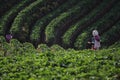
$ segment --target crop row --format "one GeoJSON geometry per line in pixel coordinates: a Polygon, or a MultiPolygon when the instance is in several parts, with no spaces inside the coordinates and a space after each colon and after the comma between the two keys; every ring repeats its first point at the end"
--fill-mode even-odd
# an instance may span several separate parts
{"type": "Polygon", "coordinates": [[[80,27],[77,29],[76,30],[72,35],[71,40],[70,38],[71,42],[72,47],[73,45],[73,44],[78,36],[80,33],[81,35],[82,30],[88,27],[94,23],[102,17],[103,17],[103,15],[107,13],[115,4],[116,6],[116,3],[120,1],[117,0],[111,0],[109,4],[102,10],[104,11],[102,11],[90,20],[89,20],[85,23],[81,25],[83,27],[80,27]]]}
{"type": "MultiPolygon", "coordinates": [[[[2,50],[0,50],[0,75],[1,73],[0,79],[3,80],[28,80],[34,80],[38,79],[47,80],[78,80],[82,79],[87,80],[94,80],[92,79],[98,80],[102,79],[103,80],[108,80],[106,79],[115,80],[119,80],[120,64],[119,59],[120,61],[120,49],[118,48],[113,48],[105,50],[96,51],[86,50],[80,51],[76,51],[72,49],[64,50],[56,46],[49,48],[44,45],[40,46],[41,50],[39,50],[36,52],[33,47],[29,44],[24,43],[24,44],[19,43],[17,40],[11,40],[11,42],[9,44],[4,42],[5,43],[2,43],[4,47],[1,47],[0,45],[0,49],[3,48],[4,48],[3,52],[5,49],[8,45],[10,48],[6,49],[9,53],[11,51],[15,51],[10,54],[5,56],[3,54],[2,56],[2,50]],[[8,44],[7,45],[7,46],[4,45],[8,44]]],[[[0,36],[0,40],[1,42],[1,38],[0,36]]]]}
{"type": "Polygon", "coordinates": [[[102,45],[110,45],[119,40],[117,33],[119,34],[115,28],[114,30],[114,25],[117,25],[118,28],[120,17],[120,10],[119,5],[120,7],[120,1],[118,0],[96,0],[68,0],[45,0],[47,1],[41,0],[27,0],[21,1],[15,2],[17,1],[12,1],[4,0],[2,3],[0,0],[1,5],[0,6],[0,35],[4,36],[10,32],[13,34],[13,38],[17,38],[19,41],[24,42],[29,42],[33,43],[36,47],[41,43],[45,43],[49,45],[58,44],[66,48],[71,47],[78,48],[76,49],[81,49],[85,48],[87,40],[91,37],[93,37],[91,33],[93,29],[97,29],[99,32],[102,40],[102,45]],[[112,40],[115,38],[106,34],[108,34],[112,35],[112,30],[113,29],[114,34],[113,34],[117,39],[112,40]],[[107,43],[107,39],[104,38],[106,37],[111,40],[107,43]]]}
{"type": "Polygon", "coordinates": [[[108,30],[104,33],[103,34],[101,37],[102,43],[107,46],[111,45],[120,40],[119,36],[120,34],[120,26],[119,28],[120,24],[120,19],[119,22],[115,24],[112,28],[108,30]]]}
{"type": "MultiPolygon", "coordinates": [[[[13,34],[16,34],[13,36],[19,36],[18,40],[20,38],[21,36],[20,37],[21,32],[23,32],[22,35],[25,35],[27,32],[27,35],[29,30],[28,29],[28,24],[31,24],[26,22],[27,20],[31,20],[31,18],[32,16],[40,16],[35,14],[35,15],[34,14],[35,11],[40,11],[39,8],[44,2],[43,0],[38,0],[40,1],[36,1],[31,4],[21,11],[16,17],[14,21],[10,30],[13,34]]],[[[24,40],[24,37],[23,38],[24,40]]]]}
{"type": "Polygon", "coordinates": [[[115,48],[120,47],[120,41],[116,42],[113,42],[115,43],[108,47],[109,48],[115,48]]]}
{"type": "Polygon", "coordinates": [[[14,7],[12,6],[17,4],[22,0],[15,0],[17,1],[11,0],[0,0],[0,19],[10,8],[14,7]]]}
{"type": "Polygon", "coordinates": [[[82,32],[77,38],[75,43],[74,44],[75,47],[78,48],[85,48],[86,43],[89,38],[93,36],[91,36],[92,34],[91,33],[93,29],[97,29],[99,31],[100,35],[105,32],[107,32],[102,30],[104,29],[108,29],[112,27],[119,19],[120,15],[119,17],[120,10],[118,6],[119,6],[120,6],[119,3],[120,5],[120,2],[118,3],[107,13],[99,20],[95,23],[93,24],[82,32]]]}
{"type": "Polygon", "coordinates": [[[52,12],[48,14],[42,18],[37,21],[34,26],[30,35],[30,40],[33,42],[38,44],[38,40],[40,42],[44,42],[45,33],[44,32],[46,27],[50,21],[59,15],[61,15],[59,14],[67,10],[76,4],[80,2],[81,1],[75,0],[69,0],[62,5],[52,12]]]}
{"type": "Polygon", "coordinates": [[[62,14],[51,21],[47,26],[45,31],[46,41],[49,42],[53,43],[55,40],[58,35],[59,37],[59,33],[57,32],[59,32],[59,28],[63,26],[66,22],[67,21],[71,20],[73,17],[73,19],[80,16],[85,16],[83,15],[89,12],[89,11],[93,9],[93,7],[97,6],[95,4],[99,1],[95,2],[97,1],[93,1],[87,0],[88,1],[83,1],[77,5],[75,6],[71,9],[66,12],[62,13],[62,14]]]}
{"type": "Polygon", "coordinates": [[[0,25],[0,35],[5,35],[8,31],[9,33],[10,26],[12,25],[9,25],[13,23],[12,22],[19,12],[27,6],[35,0],[28,0],[30,1],[26,0],[24,1],[19,2],[21,3],[14,5],[16,6],[12,6],[14,7],[8,11],[7,14],[4,15],[1,20],[0,25]]]}
{"type": "Polygon", "coordinates": [[[70,39],[74,31],[76,31],[77,28],[82,27],[81,25],[92,19],[94,17],[101,12],[104,7],[106,7],[107,3],[108,5],[109,0],[107,0],[103,2],[97,7],[87,15],[84,17],[79,21],[73,25],[70,26],[70,27],[62,37],[63,39],[63,44],[68,45],[70,44],[70,39]]]}
{"type": "Polygon", "coordinates": [[[16,36],[20,41],[24,41],[27,40],[28,36],[29,36],[29,32],[31,31],[32,26],[32,24],[33,26],[37,19],[38,19],[44,16],[49,12],[55,9],[56,7],[64,2],[64,0],[60,0],[56,1],[52,0],[49,1],[40,0],[36,1],[20,12],[16,18],[15,19],[12,25],[11,32],[13,32],[14,35],[15,33],[15,38],[16,36]],[[17,37],[18,35],[20,37],[17,37]]]}

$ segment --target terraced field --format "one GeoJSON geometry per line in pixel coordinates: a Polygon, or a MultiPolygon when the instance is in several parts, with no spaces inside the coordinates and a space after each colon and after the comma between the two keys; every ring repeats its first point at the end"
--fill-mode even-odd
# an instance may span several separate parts
{"type": "Polygon", "coordinates": [[[120,80],[120,0],[0,0],[0,80],[120,80]],[[101,40],[102,49],[98,50],[94,50],[86,49],[86,44],[92,36],[92,31],[96,28],[99,32],[101,40]],[[8,42],[5,37],[8,33],[12,33],[13,38],[8,42]]]}
{"type": "Polygon", "coordinates": [[[119,41],[120,39],[119,35],[120,35],[119,29],[120,25],[120,0],[16,0],[18,1],[12,0],[2,0],[4,1],[0,1],[0,36],[4,36],[10,32],[13,34],[13,38],[17,39],[21,42],[28,42],[32,43],[36,48],[40,43],[45,43],[49,46],[54,45],[52,44],[57,44],[65,48],[85,49],[88,39],[92,37],[91,33],[93,29],[97,29],[100,33],[102,46],[107,47],[119,41]]]}

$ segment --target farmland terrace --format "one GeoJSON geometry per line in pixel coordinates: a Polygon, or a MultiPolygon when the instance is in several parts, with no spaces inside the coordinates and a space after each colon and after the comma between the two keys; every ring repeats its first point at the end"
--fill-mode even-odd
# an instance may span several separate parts
{"type": "Polygon", "coordinates": [[[49,47],[50,46],[57,44],[65,48],[85,49],[87,41],[89,40],[92,35],[91,33],[93,29],[97,29],[99,31],[101,39],[102,46],[106,47],[110,46],[116,42],[120,40],[119,34],[120,36],[120,0],[16,0],[18,1],[12,0],[2,0],[4,1],[0,1],[0,36],[4,36],[10,32],[12,33],[13,37],[23,43],[24,42],[29,42],[33,44],[36,47],[40,44],[46,43],[49,47]]]}

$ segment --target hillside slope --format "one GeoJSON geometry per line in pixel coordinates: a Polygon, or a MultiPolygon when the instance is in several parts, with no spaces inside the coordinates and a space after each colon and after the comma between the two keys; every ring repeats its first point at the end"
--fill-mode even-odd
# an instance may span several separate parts
{"type": "Polygon", "coordinates": [[[91,33],[93,29],[97,29],[100,33],[102,46],[107,47],[119,41],[120,39],[119,35],[120,35],[119,29],[120,25],[120,0],[45,0],[26,0],[22,1],[22,0],[15,1],[3,0],[3,2],[0,2],[0,36],[4,36],[10,32],[13,34],[13,38],[17,39],[21,42],[29,42],[33,44],[36,48],[39,44],[44,43],[50,46],[54,44],[57,44],[65,48],[85,49],[87,41],[88,40],[89,40],[92,35],[91,33]]]}

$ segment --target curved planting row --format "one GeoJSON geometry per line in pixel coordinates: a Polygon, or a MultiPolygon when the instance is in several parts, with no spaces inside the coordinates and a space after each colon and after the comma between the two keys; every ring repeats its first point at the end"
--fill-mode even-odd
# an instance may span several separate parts
{"type": "MultiPolygon", "coordinates": [[[[18,38],[18,39],[21,40],[19,39],[22,35],[25,35],[26,33],[28,33],[29,30],[28,30],[28,25],[29,23],[23,23],[26,22],[26,20],[31,20],[32,15],[34,13],[34,11],[36,11],[37,6],[41,5],[41,4],[43,4],[43,1],[42,0],[36,1],[31,4],[28,6],[17,15],[13,23],[11,28],[10,31],[14,34],[14,33],[16,38],[18,38]],[[16,37],[17,35],[18,37],[16,37]],[[24,27],[24,26],[26,26],[24,27]],[[20,35],[21,34],[21,36],[20,35]],[[31,17],[30,17],[31,16],[31,17]],[[24,30],[24,31],[23,30],[24,30]],[[18,38],[19,37],[19,38],[18,38]]],[[[24,39],[25,40],[24,37],[22,39],[24,39]]]]}
{"type": "Polygon", "coordinates": [[[65,21],[68,21],[77,17],[83,16],[89,12],[89,11],[93,9],[93,7],[97,6],[95,5],[99,3],[99,1],[94,0],[96,1],[91,0],[93,1],[89,0],[85,0],[87,1],[82,1],[82,2],[75,6],[71,9],[66,12],[62,13],[62,14],[51,21],[48,25],[45,31],[46,37],[46,41],[52,43],[60,43],[54,40],[58,39],[57,38],[57,36],[59,35],[58,31],[59,33],[59,28],[67,22],[65,21]]]}
{"type": "Polygon", "coordinates": [[[96,2],[92,1],[93,3],[90,4],[92,5],[86,4],[88,5],[84,5],[84,6],[81,10],[81,12],[76,15],[77,14],[74,15],[73,13],[70,17],[70,19],[66,20],[64,24],[63,24],[59,27],[57,29],[55,32],[56,32],[55,42],[53,43],[62,44],[62,35],[63,37],[64,33],[66,33],[66,32],[70,27],[72,25],[83,18],[85,16],[91,12],[92,10],[98,6],[99,6],[99,3],[100,5],[102,1],[100,0],[96,1],[98,2],[94,1],[96,2]]]}
{"type": "Polygon", "coordinates": [[[20,11],[26,7],[27,6],[35,0],[28,0],[30,1],[26,0],[24,1],[19,2],[21,3],[14,5],[16,6],[12,6],[14,7],[8,11],[7,14],[4,15],[1,20],[0,25],[0,35],[5,35],[8,31],[9,33],[9,30],[14,19],[20,11]]]}
{"type": "Polygon", "coordinates": [[[20,41],[24,41],[28,40],[28,37],[31,30],[32,25],[36,22],[36,20],[42,17],[48,13],[49,12],[53,10],[58,6],[64,2],[64,0],[57,0],[59,1],[51,0],[46,1],[42,0],[37,0],[39,1],[36,1],[20,12],[15,19],[12,25],[11,31],[14,35],[14,36],[20,40],[20,41]]]}
{"type": "Polygon", "coordinates": [[[110,28],[119,21],[120,17],[119,13],[120,15],[120,10],[118,6],[120,6],[120,1],[119,3],[115,5],[112,9],[99,20],[95,23],[90,26],[81,32],[81,33],[77,38],[74,44],[75,47],[78,48],[85,48],[86,43],[89,38],[93,36],[91,36],[92,34],[91,33],[93,29],[97,29],[100,33],[100,35],[105,32],[107,32],[103,30],[108,29],[110,28]]]}
{"type": "Polygon", "coordinates": [[[42,18],[37,21],[34,26],[30,35],[30,40],[35,43],[38,44],[40,42],[44,42],[45,41],[44,36],[45,38],[45,33],[44,32],[47,25],[50,21],[61,13],[72,7],[74,5],[78,3],[79,2],[81,1],[78,0],[69,0],[62,5],[52,12],[48,14],[42,18]]]}
{"type": "Polygon", "coordinates": [[[104,11],[102,11],[91,19],[92,20],[89,20],[81,25],[80,26],[77,30],[76,28],[76,30],[72,35],[70,41],[71,39],[71,45],[73,46],[75,44],[73,44],[78,36],[82,31],[84,29],[88,27],[94,23],[98,20],[100,19],[98,18],[100,18],[112,8],[118,1],[119,0],[111,0],[109,4],[102,10],[104,11]]]}
{"type": "Polygon", "coordinates": [[[0,18],[10,9],[14,6],[13,5],[17,4],[22,0],[0,0],[0,18]]]}
{"type": "Polygon", "coordinates": [[[120,32],[120,19],[118,23],[117,23],[110,29],[104,33],[103,34],[101,37],[102,42],[104,45],[105,46],[109,46],[120,40],[120,36],[119,38],[120,32]]]}
{"type": "Polygon", "coordinates": [[[103,2],[97,7],[87,15],[84,17],[79,21],[71,26],[70,27],[62,37],[63,41],[64,46],[65,45],[69,45],[71,43],[70,40],[70,39],[72,35],[80,26],[81,25],[85,23],[90,20],[98,14],[103,10],[103,8],[107,7],[106,6],[110,1],[111,0],[107,0],[103,2]]]}
{"type": "Polygon", "coordinates": [[[117,31],[117,27],[119,31],[119,29],[120,11],[119,5],[120,7],[120,1],[118,0],[27,0],[19,1],[21,0],[16,1],[6,0],[2,0],[4,1],[0,1],[0,35],[4,36],[10,32],[13,34],[13,38],[17,38],[20,42],[29,42],[33,43],[36,47],[41,43],[45,43],[49,45],[58,44],[63,47],[66,48],[72,47],[74,48],[81,49],[85,48],[87,40],[90,39],[92,30],[96,28],[99,32],[102,39],[102,45],[104,45],[108,46],[119,40],[119,36],[118,38],[119,32],[117,31]],[[107,42],[108,39],[110,39],[111,40],[107,42]],[[111,34],[114,32],[116,34],[111,34]],[[114,37],[110,36],[112,35],[116,37],[114,37]],[[103,39],[106,37],[107,39],[103,39]],[[113,39],[116,38],[118,39],[113,39]]]}

